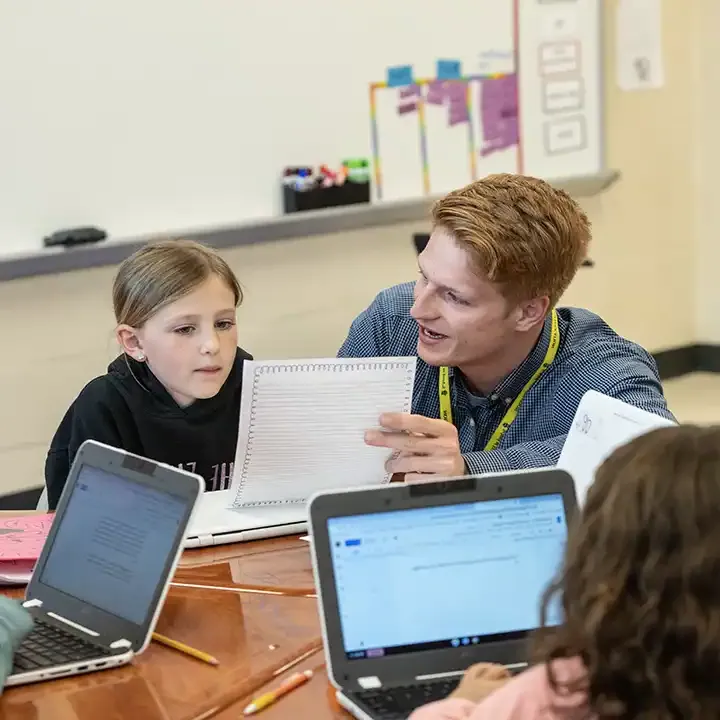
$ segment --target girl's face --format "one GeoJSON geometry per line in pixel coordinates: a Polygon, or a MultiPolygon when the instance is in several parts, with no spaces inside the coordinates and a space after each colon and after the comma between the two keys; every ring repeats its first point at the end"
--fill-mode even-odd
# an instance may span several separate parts
{"type": "Polygon", "coordinates": [[[213,275],[187,295],[163,308],[149,319],[142,328],[133,330],[137,341],[137,348],[129,353],[135,357],[141,352],[153,373],[180,406],[187,406],[197,399],[211,398],[219,392],[233,367],[237,345],[236,311],[234,294],[219,276],[213,275]]]}

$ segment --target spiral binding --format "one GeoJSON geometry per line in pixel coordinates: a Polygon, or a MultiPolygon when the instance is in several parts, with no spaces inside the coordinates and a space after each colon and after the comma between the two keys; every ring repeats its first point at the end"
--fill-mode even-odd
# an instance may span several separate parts
{"type": "Polygon", "coordinates": [[[366,362],[363,361],[350,364],[345,363],[341,364],[329,363],[312,363],[268,365],[255,368],[254,375],[257,376],[271,374],[278,374],[282,372],[298,373],[319,370],[325,372],[331,371],[335,373],[339,373],[362,370],[362,371],[386,369],[406,369],[409,363],[405,361],[371,362],[366,362]]]}
{"type": "Polygon", "coordinates": [[[243,502],[240,507],[262,507],[269,506],[292,505],[301,505],[305,504],[306,500],[270,500],[264,501],[243,502]]]}

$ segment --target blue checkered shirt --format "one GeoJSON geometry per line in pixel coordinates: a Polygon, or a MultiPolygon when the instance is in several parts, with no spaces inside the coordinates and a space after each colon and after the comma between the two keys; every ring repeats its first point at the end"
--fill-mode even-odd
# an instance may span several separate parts
{"type": "MultiPolygon", "coordinates": [[[[453,421],[458,430],[460,447],[470,473],[481,473],[556,465],[581,397],[592,389],[661,416],[674,419],[666,404],[655,361],[643,348],[620,337],[596,315],[586,310],[574,308],[558,308],[560,343],[555,360],[526,394],[515,420],[502,438],[497,449],[485,452],[484,448],[510,405],[543,361],[550,341],[551,321],[549,315],[538,342],[527,358],[486,397],[470,394],[459,371],[450,368],[453,421]]],[[[406,283],[382,291],[368,308],[354,320],[346,340],[338,353],[339,357],[365,357],[412,356],[417,354],[418,326],[409,313],[413,300],[413,283],[406,283]]],[[[418,359],[413,399],[413,413],[439,419],[438,368],[418,359]]]]}

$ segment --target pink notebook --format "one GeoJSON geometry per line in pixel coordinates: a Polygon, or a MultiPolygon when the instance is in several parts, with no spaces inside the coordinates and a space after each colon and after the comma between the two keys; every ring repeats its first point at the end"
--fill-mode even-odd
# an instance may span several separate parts
{"type": "Polygon", "coordinates": [[[3,566],[10,561],[30,561],[34,562],[38,559],[50,529],[54,517],[52,513],[45,514],[10,517],[0,517],[0,573],[3,566]]]}

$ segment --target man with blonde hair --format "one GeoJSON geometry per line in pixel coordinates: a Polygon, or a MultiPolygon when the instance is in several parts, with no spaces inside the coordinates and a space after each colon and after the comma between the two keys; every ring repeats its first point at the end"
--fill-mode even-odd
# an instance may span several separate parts
{"type": "Polygon", "coordinates": [[[490,175],[444,197],[432,208],[433,231],[425,250],[418,256],[419,274],[417,281],[385,289],[353,323],[339,357],[418,356],[412,415],[390,413],[380,418],[380,428],[368,429],[365,442],[394,451],[387,468],[412,480],[555,465],[582,395],[592,389],[671,419],[653,357],[642,348],[618,336],[601,318],[584,309],[555,307],[585,258],[591,236],[589,218],[569,195],[536,178],[507,174],[490,175]]]}

